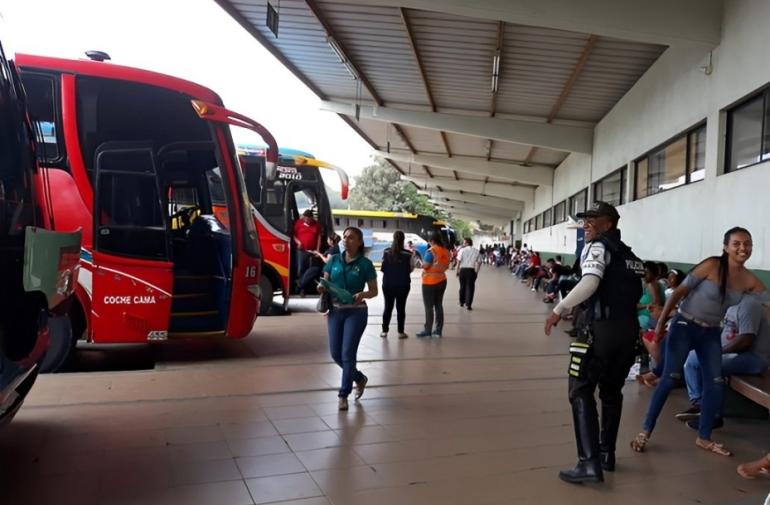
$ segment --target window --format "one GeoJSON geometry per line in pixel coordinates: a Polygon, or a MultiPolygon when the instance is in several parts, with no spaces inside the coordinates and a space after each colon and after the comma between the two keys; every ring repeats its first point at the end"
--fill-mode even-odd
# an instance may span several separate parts
{"type": "Polygon", "coordinates": [[[569,208],[568,210],[570,215],[574,216],[578,213],[583,212],[587,209],[587,188],[586,188],[569,198],[569,208]]]}
{"type": "Polygon", "coordinates": [[[604,201],[615,206],[622,205],[625,201],[625,190],[627,175],[627,168],[623,167],[599,180],[594,185],[594,190],[593,195],[594,201],[604,201]]]}
{"type": "Polygon", "coordinates": [[[705,170],[705,149],[706,125],[702,125],[693,129],[646,154],[635,162],[636,173],[635,184],[635,199],[640,199],[670,189],[703,179],[705,170]]]}
{"type": "Polygon", "coordinates": [[[47,165],[60,165],[65,166],[62,155],[63,149],[63,143],[59,133],[57,117],[57,100],[56,85],[57,81],[53,76],[40,74],[25,74],[22,79],[28,99],[29,112],[38,142],[38,158],[47,165]]]}
{"type": "Polygon", "coordinates": [[[388,223],[387,220],[383,220],[382,222],[382,226],[383,228],[387,228],[388,227],[388,223]]]}
{"type": "Polygon", "coordinates": [[[542,215],[540,214],[538,214],[535,219],[535,229],[538,230],[542,228],[542,215]]]}
{"type": "Polygon", "coordinates": [[[95,150],[104,143],[111,141],[144,141],[151,138],[155,146],[161,147],[174,143],[212,142],[210,123],[198,117],[190,103],[189,97],[177,92],[149,85],[125,81],[87,77],[77,77],[77,120],[84,161],[88,172],[92,175],[95,150]]]}
{"type": "Polygon", "coordinates": [[[566,221],[566,206],[567,202],[566,200],[557,204],[554,208],[554,224],[558,224],[566,221]]]}
{"type": "MultiPolygon", "coordinates": [[[[95,237],[97,250],[126,256],[158,259],[167,257],[165,226],[165,218],[162,212],[155,176],[153,162],[148,150],[137,150],[132,152],[125,150],[112,151],[106,150],[99,152],[99,177],[96,183],[96,207],[94,215],[97,219],[95,237]]],[[[198,197],[188,190],[184,196],[189,199],[198,197]]]]}
{"type": "Polygon", "coordinates": [[[340,218],[334,218],[335,227],[336,226],[340,226],[340,218]]]}
{"type": "Polygon", "coordinates": [[[737,170],[767,160],[770,156],[770,132],[768,132],[768,102],[767,97],[769,89],[728,111],[727,122],[727,134],[728,140],[726,172],[737,170]]]}
{"type": "Polygon", "coordinates": [[[552,209],[549,208],[543,212],[543,226],[545,227],[549,227],[553,224],[552,217],[552,209]]]}

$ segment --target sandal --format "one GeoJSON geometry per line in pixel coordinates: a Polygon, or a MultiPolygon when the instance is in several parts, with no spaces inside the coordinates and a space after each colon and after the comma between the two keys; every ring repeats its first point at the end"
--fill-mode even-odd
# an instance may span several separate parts
{"type": "Polygon", "coordinates": [[[720,444],[713,441],[697,438],[696,443],[697,446],[703,449],[719,455],[728,457],[733,455],[732,452],[725,448],[723,444],[720,444]]]}
{"type": "Polygon", "coordinates": [[[649,372],[644,374],[636,375],[635,379],[637,383],[638,383],[649,388],[654,388],[658,383],[660,379],[652,372],[649,372]]]}
{"type": "Polygon", "coordinates": [[[755,479],[760,476],[765,477],[770,477],[770,454],[769,454],[759,460],[748,463],[744,463],[737,466],[737,472],[740,476],[746,479],[755,479]]]}
{"type": "Polygon", "coordinates": [[[646,446],[649,440],[649,434],[644,432],[640,432],[630,443],[632,450],[639,453],[644,452],[646,446]]]}

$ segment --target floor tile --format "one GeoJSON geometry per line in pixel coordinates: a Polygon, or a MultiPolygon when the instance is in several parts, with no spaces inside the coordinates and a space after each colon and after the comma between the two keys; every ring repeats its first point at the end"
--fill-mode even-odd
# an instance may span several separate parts
{"type": "Polygon", "coordinates": [[[323,496],[322,492],[308,473],[297,474],[251,479],[247,479],[246,482],[253,498],[256,504],[284,501],[323,496]]]}

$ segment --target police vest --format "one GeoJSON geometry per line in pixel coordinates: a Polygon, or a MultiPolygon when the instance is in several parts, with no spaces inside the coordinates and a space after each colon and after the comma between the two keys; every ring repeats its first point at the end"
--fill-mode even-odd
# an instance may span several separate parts
{"type": "Polygon", "coordinates": [[[444,247],[432,247],[428,250],[433,256],[433,262],[428,266],[423,266],[422,279],[423,284],[428,285],[438,284],[446,280],[445,272],[449,268],[450,260],[450,254],[444,247]]]}
{"type": "Polygon", "coordinates": [[[630,247],[617,238],[610,236],[603,236],[598,239],[610,253],[610,262],[605,268],[604,275],[597,291],[587,302],[595,320],[616,320],[637,319],[637,304],[642,294],[643,289],[642,282],[645,272],[643,262],[632,251],[630,247]]]}

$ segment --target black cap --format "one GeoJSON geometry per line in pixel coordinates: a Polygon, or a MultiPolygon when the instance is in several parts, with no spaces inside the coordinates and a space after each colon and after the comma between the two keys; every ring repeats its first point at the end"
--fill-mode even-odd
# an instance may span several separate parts
{"type": "Polygon", "coordinates": [[[589,209],[576,215],[577,218],[598,217],[607,217],[611,219],[615,222],[619,220],[619,214],[614,206],[604,201],[595,201],[589,209]]]}

